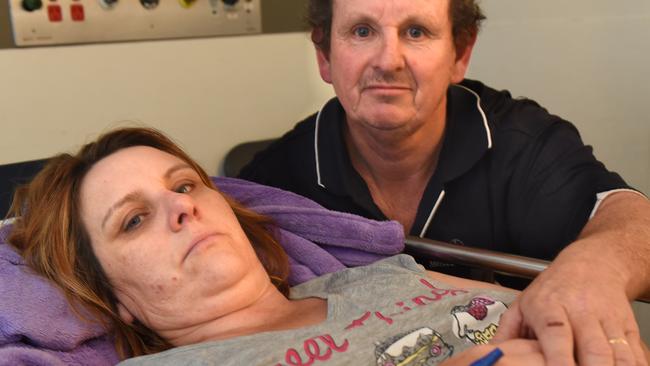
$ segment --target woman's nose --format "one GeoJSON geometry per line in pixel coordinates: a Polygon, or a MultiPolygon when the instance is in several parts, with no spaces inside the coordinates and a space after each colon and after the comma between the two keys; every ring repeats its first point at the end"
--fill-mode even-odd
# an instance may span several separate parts
{"type": "Polygon", "coordinates": [[[190,221],[195,219],[198,214],[197,208],[192,197],[186,194],[170,192],[169,203],[169,222],[170,228],[174,231],[179,231],[190,221]]]}

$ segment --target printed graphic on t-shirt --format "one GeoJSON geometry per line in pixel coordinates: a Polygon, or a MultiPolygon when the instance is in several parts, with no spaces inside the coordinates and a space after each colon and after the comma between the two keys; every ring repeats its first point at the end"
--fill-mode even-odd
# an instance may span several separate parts
{"type": "MultiPolygon", "coordinates": [[[[276,363],[275,366],[315,366],[319,364],[325,364],[329,361],[340,362],[342,355],[358,346],[358,332],[369,326],[374,326],[372,336],[376,338],[374,353],[377,366],[422,366],[435,365],[452,356],[454,347],[446,342],[434,329],[423,325],[404,333],[397,324],[411,312],[431,308],[430,312],[423,317],[434,315],[436,319],[444,314],[435,312],[435,305],[444,300],[451,301],[454,297],[468,293],[468,290],[455,288],[439,288],[427,278],[419,278],[420,289],[414,288],[410,294],[397,297],[392,305],[384,305],[381,309],[373,308],[366,309],[350,319],[343,328],[344,333],[323,334],[299,340],[296,345],[285,350],[283,359],[276,363]]],[[[497,323],[501,312],[495,307],[502,306],[505,310],[505,305],[484,296],[472,298],[468,305],[455,307],[456,314],[452,311],[456,323],[455,334],[462,334],[458,327],[467,334],[467,338],[480,340],[483,335],[473,335],[477,326],[482,324],[482,320],[497,323]],[[467,321],[463,312],[475,320],[467,321]],[[496,313],[496,320],[492,319],[496,313]]],[[[367,335],[362,335],[363,340],[367,339],[367,335]]]]}
{"type": "Polygon", "coordinates": [[[390,339],[377,345],[375,349],[375,354],[378,366],[404,366],[411,365],[426,366],[435,365],[448,358],[453,354],[453,346],[446,343],[439,334],[432,329],[427,327],[423,327],[391,337],[390,339]]]}
{"type": "Polygon", "coordinates": [[[498,327],[499,321],[501,316],[507,309],[506,305],[502,302],[498,301],[486,296],[479,296],[471,299],[467,305],[454,306],[451,311],[453,326],[452,324],[454,334],[461,339],[466,339],[475,344],[487,344],[494,336],[498,327]]]}

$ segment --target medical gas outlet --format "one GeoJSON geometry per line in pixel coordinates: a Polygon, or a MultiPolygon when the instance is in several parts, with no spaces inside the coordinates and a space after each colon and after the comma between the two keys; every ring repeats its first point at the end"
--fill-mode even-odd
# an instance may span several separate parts
{"type": "Polygon", "coordinates": [[[157,7],[159,4],[159,0],[140,0],[140,2],[144,8],[148,9],[152,9],[157,7]]]}
{"type": "Polygon", "coordinates": [[[119,0],[98,0],[101,6],[106,9],[110,9],[116,5],[117,5],[118,1],[119,0]]]}
{"type": "Polygon", "coordinates": [[[22,8],[27,11],[31,12],[39,9],[43,7],[42,0],[23,0],[21,3],[22,8]]]}
{"type": "Polygon", "coordinates": [[[185,8],[188,8],[195,4],[197,0],[178,0],[181,6],[185,8]]]}
{"type": "Polygon", "coordinates": [[[9,0],[9,9],[13,29],[14,41],[17,46],[29,46],[109,42],[140,40],[257,34],[262,32],[261,0],[109,0],[9,0]]]}

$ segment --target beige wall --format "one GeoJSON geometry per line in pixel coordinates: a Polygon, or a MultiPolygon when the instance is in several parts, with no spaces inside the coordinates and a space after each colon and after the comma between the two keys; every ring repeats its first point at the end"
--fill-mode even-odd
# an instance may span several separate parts
{"type": "Polygon", "coordinates": [[[617,171],[632,185],[650,195],[650,115],[647,111],[650,92],[650,3],[646,0],[613,1],[607,0],[588,0],[570,1],[556,0],[534,1],[508,0],[484,0],[483,4],[488,18],[476,48],[469,77],[476,77],[497,88],[507,88],[516,96],[526,96],[536,100],[552,112],[565,118],[577,125],[585,142],[593,146],[597,157],[611,169],[617,171]]]}
{"type": "Polygon", "coordinates": [[[280,135],[298,120],[311,113],[330,97],[331,91],[319,78],[308,38],[305,34],[289,34],[168,41],[22,49],[0,50],[0,164],[42,157],[74,148],[112,126],[125,125],[124,121],[135,121],[162,129],[183,145],[211,174],[215,174],[227,150],[239,142],[280,135]]]}
{"type": "MultiPolygon", "coordinates": [[[[291,34],[26,49],[0,50],[0,164],[41,157],[73,148],[121,120],[135,120],[163,129],[183,145],[213,174],[217,173],[225,152],[238,142],[279,135],[300,119],[316,109],[332,94],[331,89],[319,80],[311,46],[305,34],[291,34]]],[[[650,73],[646,70],[650,60],[650,2],[643,0],[615,2],[609,0],[549,1],[487,0],[482,3],[489,17],[476,49],[470,75],[498,88],[508,88],[516,95],[525,95],[535,99],[553,112],[573,121],[581,130],[584,140],[595,147],[596,154],[612,169],[620,172],[630,183],[650,193],[650,118],[645,110],[650,92],[650,73]]]]}

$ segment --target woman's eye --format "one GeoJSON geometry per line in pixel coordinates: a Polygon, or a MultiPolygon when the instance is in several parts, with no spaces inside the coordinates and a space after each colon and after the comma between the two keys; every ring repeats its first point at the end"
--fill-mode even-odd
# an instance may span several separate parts
{"type": "Polygon", "coordinates": [[[424,31],[421,28],[417,27],[410,27],[407,31],[409,37],[414,38],[419,38],[423,36],[424,35],[424,31]]]}
{"type": "Polygon", "coordinates": [[[189,183],[186,183],[179,186],[179,187],[175,189],[175,192],[180,193],[188,193],[193,190],[194,185],[189,183]]]}
{"type": "Polygon", "coordinates": [[[354,29],[354,34],[359,37],[364,38],[369,36],[370,35],[370,31],[369,27],[365,26],[359,26],[354,29]]]}
{"type": "Polygon", "coordinates": [[[142,222],[142,215],[136,215],[127,220],[126,224],[124,226],[124,230],[125,232],[129,232],[138,227],[142,222]]]}

